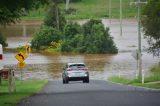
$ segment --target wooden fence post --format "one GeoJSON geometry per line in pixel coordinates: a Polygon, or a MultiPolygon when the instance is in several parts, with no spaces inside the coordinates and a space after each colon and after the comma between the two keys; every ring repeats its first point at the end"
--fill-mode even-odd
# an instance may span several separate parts
{"type": "Polygon", "coordinates": [[[8,72],[9,70],[8,75],[9,73],[8,84],[9,84],[8,87],[9,93],[16,92],[15,80],[14,71],[13,69],[9,69],[8,72]]]}

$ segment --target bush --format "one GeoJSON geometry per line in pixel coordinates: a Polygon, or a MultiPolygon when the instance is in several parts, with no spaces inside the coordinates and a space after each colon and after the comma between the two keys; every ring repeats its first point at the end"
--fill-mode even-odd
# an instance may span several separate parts
{"type": "Polygon", "coordinates": [[[9,45],[6,43],[6,39],[0,32],[0,44],[4,45],[3,46],[3,47],[7,47],[9,45]]]}
{"type": "Polygon", "coordinates": [[[37,49],[41,49],[39,48],[42,47],[44,48],[50,46],[52,42],[59,42],[62,36],[62,33],[55,29],[56,28],[46,26],[42,26],[39,30],[40,31],[36,32],[31,42],[33,48],[37,49]]]}
{"type": "Polygon", "coordinates": [[[62,44],[62,52],[72,52],[89,53],[117,53],[118,51],[118,50],[113,41],[113,39],[110,35],[109,32],[109,28],[106,28],[105,30],[103,23],[99,20],[91,20],[85,24],[81,27],[81,26],[75,23],[68,23],[65,27],[64,31],[65,39],[63,43],[62,44]]]}
{"type": "Polygon", "coordinates": [[[74,37],[78,34],[82,33],[82,29],[80,25],[76,23],[70,22],[69,23],[68,22],[64,28],[64,31],[65,39],[70,39],[74,37]]]}

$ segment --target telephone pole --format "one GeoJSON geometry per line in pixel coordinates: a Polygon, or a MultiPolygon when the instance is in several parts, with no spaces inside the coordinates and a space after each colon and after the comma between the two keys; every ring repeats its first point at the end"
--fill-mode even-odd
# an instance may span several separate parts
{"type": "Polygon", "coordinates": [[[141,21],[140,23],[141,19],[141,5],[143,4],[147,4],[147,2],[141,2],[141,0],[137,0],[137,2],[131,2],[132,5],[133,3],[138,6],[137,22],[138,24],[138,77],[141,81],[143,85],[144,81],[144,78],[142,70],[142,55],[141,51],[142,53],[141,46],[141,21]]]}
{"type": "Polygon", "coordinates": [[[109,4],[108,2],[109,6],[109,23],[111,27],[111,0],[109,0],[109,4]]]}
{"type": "Polygon", "coordinates": [[[122,0],[120,0],[120,36],[122,36],[122,0]]]}

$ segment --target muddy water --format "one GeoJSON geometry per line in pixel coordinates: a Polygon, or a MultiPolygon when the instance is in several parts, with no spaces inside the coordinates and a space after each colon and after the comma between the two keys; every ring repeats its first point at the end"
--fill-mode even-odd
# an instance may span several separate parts
{"type": "MultiPolygon", "coordinates": [[[[123,76],[131,78],[135,78],[137,67],[136,69],[137,65],[136,62],[133,57],[132,57],[130,52],[126,52],[128,53],[120,53],[116,55],[111,55],[103,54],[105,55],[99,54],[95,54],[81,55],[83,54],[75,55],[71,54],[63,55],[59,55],[45,56],[39,53],[33,54],[28,55],[28,57],[25,61],[27,65],[25,69],[19,69],[16,67],[17,61],[14,57],[17,54],[15,53],[7,53],[4,55],[4,59],[3,64],[6,66],[4,67],[9,67],[13,68],[17,70],[16,75],[20,78],[21,73],[20,73],[22,70],[23,74],[23,78],[26,79],[51,79],[49,80],[56,79],[61,79],[62,69],[67,62],[85,62],[88,67],[90,74],[90,78],[93,79],[105,79],[110,76],[117,75],[123,76]]],[[[143,68],[145,75],[145,76],[150,74],[148,70],[152,65],[157,63],[159,59],[155,58],[154,58],[150,55],[146,53],[143,53],[143,68]]]]}
{"type": "Polygon", "coordinates": [[[8,48],[15,48],[26,44],[26,43],[31,41],[32,37],[36,31],[40,26],[40,24],[43,22],[39,21],[23,21],[20,23],[18,23],[14,25],[6,26],[0,26],[0,31],[3,35],[7,37],[8,48]]]}
{"type": "MultiPolygon", "coordinates": [[[[134,78],[136,74],[137,66],[136,60],[131,56],[132,51],[136,49],[137,49],[137,43],[138,39],[137,34],[137,25],[135,20],[124,20],[123,23],[123,34],[121,37],[119,34],[119,22],[116,20],[112,20],[112,21],[111,25],[108,20],[103,20],[103,22],[105,26],[109,26],[110,25],[110,32],[113,37],[116,44],[119,49],[120,52],[116,55],[98,54],[87,54],[83,55],[83,54],[76,55],[71,54],[51,55],[43,55],[39,53],[29,54],[27,60],[25,60],[25,61],[27,65],[25,69],[19,69],[16,67],[17,61],[15,58],[16,53],[5,53],[4,55],[4,59],[3,63],[5,67],[9,67],[13,68],[17,70],[16,73],[17,77],[21,78],[19,77],[22,75],[24,79],[61,79],[61,77],[62,69],[65,63],[70,62],[85,62],[87,65],[89,69],[90,73],[90,78],[95,79],[105,79],[109,76],[116,75],[123,76],[131,78],[134,78]],[[126,52],[123,51],[128,51],[126,52]]],[[[2,30],[3,34],[7,36],[7,40],[10,48],[18,47],[19,45],[23,45],[30,40],[33,35],[33,34],[39,27],[41,22],[26,22],[24,26],[24,24],[20,24],[3,28],[1,26],[0,30],[2,30]]],[[[160,59],[144,52],[143,53],[142,59],[143,61],[143,68],[145,75],[149,75],[150,74],[148,70],[151,66],[157,63],[160,59]]],[[[142,46],[147,48],[147,44],[145,40],[142,36],[142,46]]],[[[82,23],[86,21],[83,21],[79,23],[82,23]]]]}

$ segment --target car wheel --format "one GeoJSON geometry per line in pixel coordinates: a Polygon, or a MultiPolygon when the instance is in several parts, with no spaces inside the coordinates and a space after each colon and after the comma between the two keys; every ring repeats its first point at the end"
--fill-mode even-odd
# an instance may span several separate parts
{"type": "Polygon", "coordinates": [[[85,80],[86,83],[89,83],[89,78],[88,76],[85,80]]]}
{"type": "Polygon", "coordinates": [[[65,84],[65,80],[63,78],[63,84],[65,84]]]}
{"type": "Polygon", "coordinates": [[[89,83],[89,78],[87,78],[86,83],[89,83]]]}
{"type": "Polygon", "coordinates": [[[66,78],[66,82],[64,83],[68,84],[69,82],[66,78]]]}

